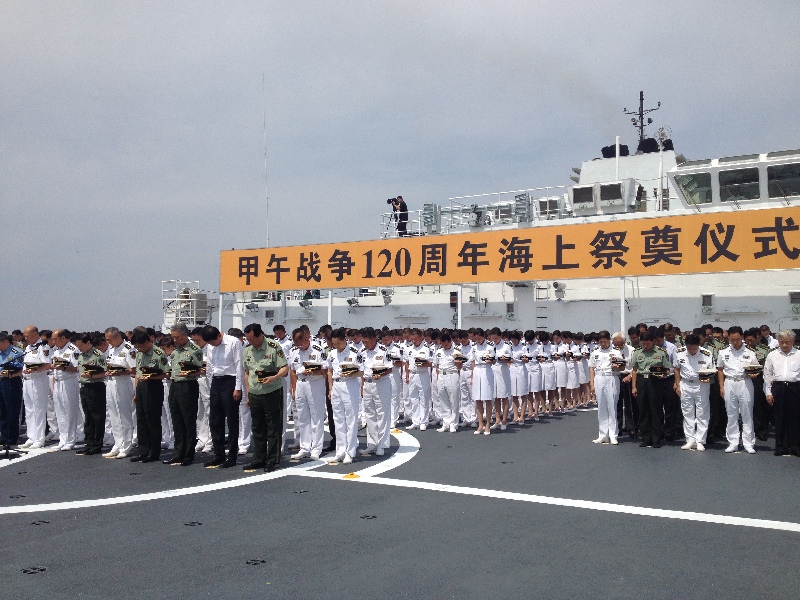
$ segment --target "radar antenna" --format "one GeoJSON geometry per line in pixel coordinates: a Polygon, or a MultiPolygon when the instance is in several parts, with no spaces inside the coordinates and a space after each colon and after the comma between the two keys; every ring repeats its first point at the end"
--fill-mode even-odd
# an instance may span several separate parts
{"type": "Polygon", "coordinates": [[[640,142],[644,140],[644,128],[648,125],[653,123],[652,118],[647,118],[645,123],[645,115],[659,109],[661,105],[660,100],[655,108],[644,110],[644,98],[643,91],[640,91],[640,102],[638,111],[629,111],[624,107],[624,114],[631,115],[638,115],[631,119],[632,125],[639,130],[639,140],[640,142]]]}

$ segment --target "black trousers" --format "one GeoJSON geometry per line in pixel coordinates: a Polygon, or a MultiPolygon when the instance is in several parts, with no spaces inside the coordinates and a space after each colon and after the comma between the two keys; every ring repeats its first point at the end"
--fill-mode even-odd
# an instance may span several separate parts
{"type": "Polygon", "coordinates": [[[720,389],[717,376],[713,378],[709,394],[710,408],[710,415],[708,433],[708,438],[726,439],[727,417],[727,413],[724,400],[720,394],[720,389]]]}
{"type": "Polygon", "coordinates": [[[772,386],[772,393],[774,400],[774,410],[776,433],[776,443],[775,450],[783,452],[789,451],[800,456],[800,383],[787,383],[775,381],[772,386]]]}
{"type": "Polygon", "coordinates": [[[662,387],[662,398],[664,414],[664,420],[663,437],[668,440],[682,437],[682,429],[683,420],[682,411],[680,405],[680,396],[674,392],[674,387],[675,379],[673,375],[662,379],[656,379],[656,382],[660,383],[662,387]]]}
{"type": "MultiPolygon", "coordinates": [[[[328,422],[330,424],[334,423],[333,410],[331,401],[330,396],[330,387],[327,376],[325,379],[326,399],[326,407],[328,422]]],[[[335,427],[329,426],[331,439],[330,443],[330,447],[335,450],[336,442],[336,438],[335,427]]]]}
{"type": "Polygon", "coordinates": [[[656,444],[661,442],[663,433],[663,407],[661,382],[652,376],[646,379],[640,375],[637,379],[637,399],[639,410],[639,428],[643,442],[656,444]]]}
{"type": "Polygon", "coordinates": [[[403,237],[407,236],[407,217],[405,220],[401,218],[397,223],[397,232],[399,237],[403,237]]]}
{"type": "Polygon", "coordinates": [[[197,439],[196,419],[198,410],[199,392],[199,385],[197,380],[190,380],[186,381],[174,381],[171,385],[168,398],[168,403],[173,426],[175,444],[174,448],[173,457],[183,460],[193,460],[195,455],[195,446],[197,439]]]}
{"type": "Polygon", "coordinates": [[[766,396],[763,390],[764,383],[762,374],[761,374],[753,380],[754,394],[753,424],[755,434],[761,439],[765,440],[769,434],[770,422],[774,420],[773,409],[766,400],[766,396]]]}
{"type": "Polygon", "coordinates": [[[621,432],[626,431],[634,434],[638,428],[639,413],[637,404],[632,395],[630,382],[623,382],[620,377],[620,392],[618,400],[617,409],[618,430],[621,432]]]}
{"type": "Polygon", "coordinates": [[[239,420],[239,402],[233,401],[233,393],[235,389],[235,376],[219,376],[212,379],[209,402],[210,406],[209,417],[209,425],[213,446],[214,455],[218,458],[225,458],[226,450],[229,458],[236,459],[238,452],[239,420]],[[225,445],[225,427],[227,419],[228,443],[225,445]]]}
{"type": "Polygon", "coordinates": [[[156,459],[160,458],[162,431],[161,420],[162,408],[164,397],[164,384],[162,380],[140,380],[136,389],[136,407],[137,425],[138,453],[141,458],[150,457],[156,459]]]}
{"type": "Polygon", "coordinates": [[[23,385],[21,377],[7,378],[0,378],[0,444],[3,445],[7,444],[14,445],[18,444],[20,415],[23,400],[23,385]]]}
{"type": "Polygon", "coordinates": [[[248,395],[252,420],[252,435],[254,444],[253,463],[264,463],[268,466],[280,464],[281,454],[281,444],[283,424],[284,398],[283,386],[277,390],[264,395],[252,393],[248,395]]]}
{"type": "Polygon", "coordinates": [[[84,423],[85,445],[87,450],[101,450],[103,443],[105,430],[106,408],[106,384],[102,381],[88,383],[81,383],[80,392],[80,400],[84,415],[84,423]]]}

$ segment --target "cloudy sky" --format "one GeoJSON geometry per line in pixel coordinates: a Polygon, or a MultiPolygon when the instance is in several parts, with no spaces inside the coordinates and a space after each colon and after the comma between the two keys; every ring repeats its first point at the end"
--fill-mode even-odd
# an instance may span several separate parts
{"type": "Polygon", "coordinates": [[[0,277],[0,330],[29,324],[77,329],[160,323],[161,279],[199,279],[206,289],[217,290],[220,249],[266,246],[265,147],[269,198],[269,239],[271,246],[376,238],[386,198],[402,193],[411,209],[459,195],[569,183],[570,168],[595,156],[619,134],[634,148],[637,136],[622,108],[636,108],[640,88],[648,105],[663,102],[653,120],[671,127],[677,150],[693,159],[800,147],[800,122],[797,118],[800,3],[794,0],[739,1],[436,1],[82,2],[3,1],[0,5],[0,219],[6,234],[0,277]]]}

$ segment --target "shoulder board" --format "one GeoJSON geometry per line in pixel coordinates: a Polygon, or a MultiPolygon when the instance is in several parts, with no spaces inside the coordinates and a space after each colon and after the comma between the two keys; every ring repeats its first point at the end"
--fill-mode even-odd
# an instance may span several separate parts
{"type": "Polygon", "coordinates": [[[93,352],[92,352],[94,356],[101,356],[102,354],[98,349],[94,348],[93,347],[93,352]]]}
{"type": "Polygon", "coordinates": [[[496,345],[492,341],[487,339],[486,341],[487,345],[494,347],[496,345]]]}
{"type": "Polygon", "coordinates": [[[132,346],[129,341],[124,341],[123,344],[124,347],[129,349],[133,347],[132,346]]]}
{"type": "Polygon", "coordinates": [[[686,351],[686,347],[684,346],[677,346],[676,349],[677,352],[684,352],[686,351]]]}
{"type": "Polygon", "coordinates": [[[266,338],[266,340],[267,344],[271,346],[276,348],[280,348],[281,346],[279,342],[272,338],[266,338]]]}
{"type": "Polygon", "coordinates": [[[382,344],[378,344],[378,349],[382,351],[387,351],[387,347],[382,344]]]}
{"type": "Polygon", "coordinates": [[[317,344],[312,344],[312,348],[318,351],[320,351],[323,349],[317,344]]]}
{"type": "Polygon", "coordinates": [[[711,351],[703,347],[702,346],[699,350],[704,354],[709,356],[712,354],[711,351]]]}
{"type": "Polygon", "coordinates": [[[159,347],[154,345],[153,348],[154,353],[157,355],[159,355],[164,354],[164,351],[159,347]]]}
{"type": "Polygon", "coordinates": [[[350,350],[351,351],[355,353],[358,353],[358,351],[356,347],[352,345],[349,345],[348,347],[350,350]]]}

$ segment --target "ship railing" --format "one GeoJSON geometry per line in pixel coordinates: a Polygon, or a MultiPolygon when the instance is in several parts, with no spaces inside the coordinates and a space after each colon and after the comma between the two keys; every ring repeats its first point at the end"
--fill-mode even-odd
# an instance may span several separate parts
{"type": "MultiPolygon", "coordinates": [[[[408,210],[408,220],[406,230],[408,236],[420,236],[428,234],[427,228],[423,226],[422,210],[408,210]]],[[[381,239],[399,237],[397,226],[398,226],[397,213],[393,212],[381,213],[381,239]]]]}

